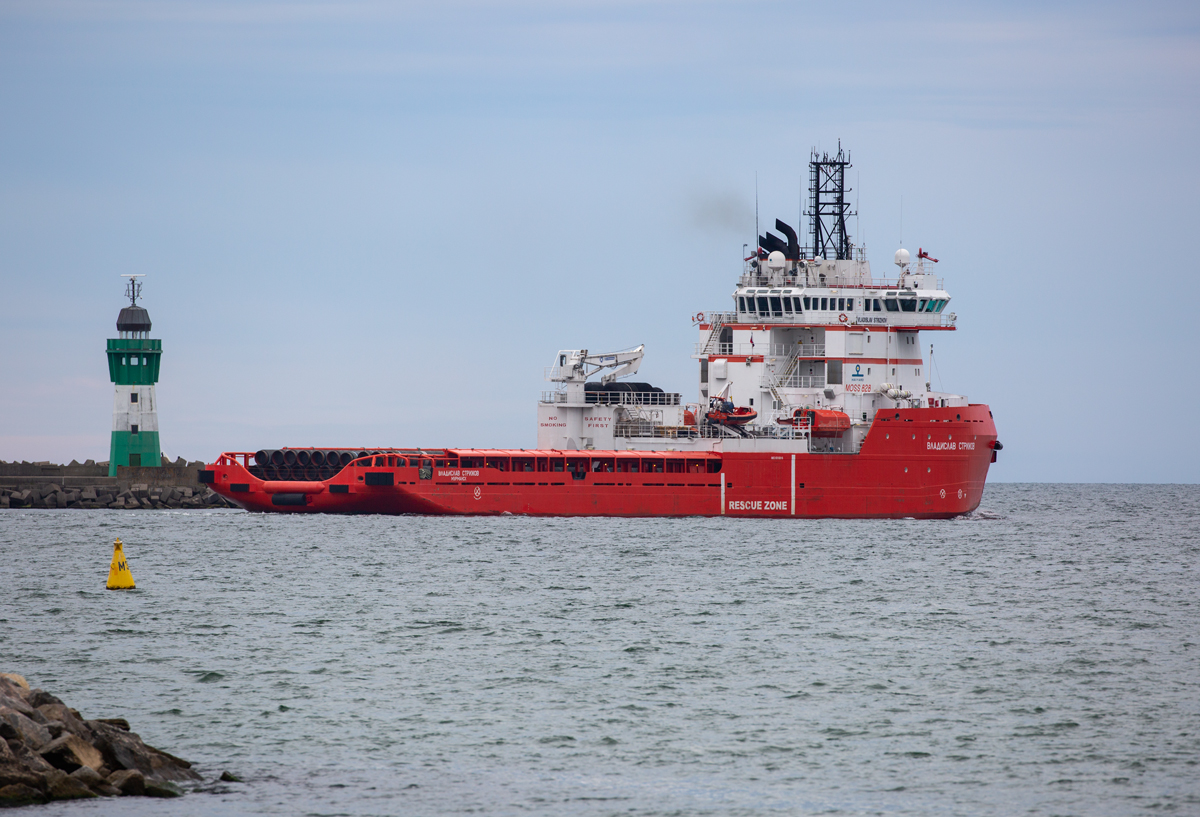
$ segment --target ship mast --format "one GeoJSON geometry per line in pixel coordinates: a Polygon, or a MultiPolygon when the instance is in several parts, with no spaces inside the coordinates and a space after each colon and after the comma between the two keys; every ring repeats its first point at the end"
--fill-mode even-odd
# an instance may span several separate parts
{"type": "Polygon", "coordinates": [[[846,226],[846,217],[858,215],[851,208],[845,194],[851,191],[845,186],[845,169],[851,166],[849,153],[842,150],[839,139],[837,154],[831,156],[827,153],[819,155],[815,148],[811,152],[810,167],[809,206],[807,213],[810,218],[811,257],[828,259],[847,260],[852,259],[852,250],[846,226]]]}

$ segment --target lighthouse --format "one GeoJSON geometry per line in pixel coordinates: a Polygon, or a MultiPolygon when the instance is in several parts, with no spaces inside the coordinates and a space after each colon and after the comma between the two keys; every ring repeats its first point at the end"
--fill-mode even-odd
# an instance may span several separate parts
{"type": "Polygon", "coordinates": [[[107,350],[110,378],[115,385],[112,431],[109,464],[109,476],[116,476],[118,466],[161,466],[161,455],[155,389],[159,374],[162,340],[150,339],[151,321],[147,310],[137,304],[141,291],[140,275],[125,275],[129,279],[125,293],[131,303],[121,309],[117,321],[118,338],[107,339],[107,350]]]}

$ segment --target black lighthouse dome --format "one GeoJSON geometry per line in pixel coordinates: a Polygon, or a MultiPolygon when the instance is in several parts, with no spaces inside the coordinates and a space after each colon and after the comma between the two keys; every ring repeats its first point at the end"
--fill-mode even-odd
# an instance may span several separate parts
{"type": "Polygon", "coordinates": [[[121,309],[117,321],[117,328],[119,332],[149,332],[151,328],[151,321],[147,310],[141,306],[131,305],[121,309]]]}

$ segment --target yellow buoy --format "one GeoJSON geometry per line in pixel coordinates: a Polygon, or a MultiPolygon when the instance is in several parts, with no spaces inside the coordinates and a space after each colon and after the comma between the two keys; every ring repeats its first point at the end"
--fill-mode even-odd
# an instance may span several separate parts
{"type": "Polygon", "coordinates": [[[118,537],[114,542],[114,551],[106,588],[111,590],[134,589],[135,585],[124,554],[121,541],[118,537]]]}

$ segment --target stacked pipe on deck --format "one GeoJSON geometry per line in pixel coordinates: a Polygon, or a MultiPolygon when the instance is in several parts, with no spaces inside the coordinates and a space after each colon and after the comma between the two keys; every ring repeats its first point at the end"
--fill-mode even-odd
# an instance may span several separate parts
{"type": "Polygon", "coordinates": [[[608,405],[617,404],[650,405],[669,405],[668,400],[663,389],[644,382],[632,382],[626,381],[603,383],[591,381],[585,383],[586,403],[608,405]]]}
{"type": "Polygon", "coordinates": [[[381,452],[364,450],[322,449],[259,450],[254,456],[254,464],[248,469],[253,476],[268,481],[321,481],[330,479],[356,459],[381,452]]]}

